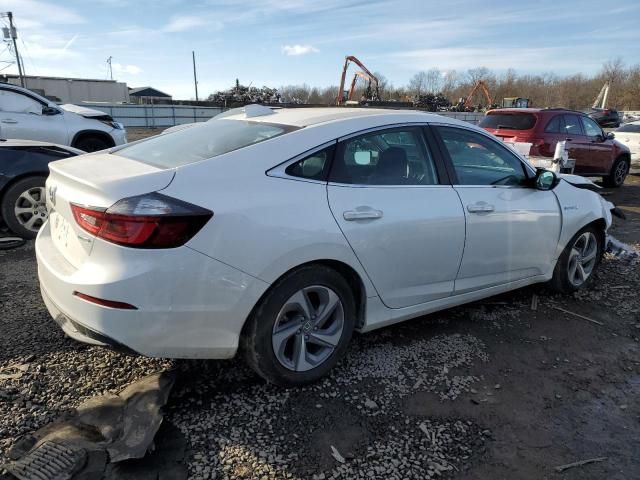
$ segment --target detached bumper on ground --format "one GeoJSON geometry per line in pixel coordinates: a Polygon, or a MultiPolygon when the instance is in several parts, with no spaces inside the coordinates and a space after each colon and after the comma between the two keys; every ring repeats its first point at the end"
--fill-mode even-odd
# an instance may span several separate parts
{"type": "Polygon", "coordinates": [[[56,248],[52,240],[49,224],[45,224],[40,231],[35,245],[42,296],[49,312],[69,336],[84,343],[110,346],[117,349],[133,351],[146,356],[172,358],[229,358],[235,355],[242,327],[253,306],[267,288],[268,284],[186,247],[164,250],[136,250],[108,245],[109,257],[100,254],[105,242],[95,239],[92,253],[78,269],[72,266],[56,248]],[[78,292],[98,298],[128,303],[137,309],[109,308],[80,298],[73,293],[78,292]],[[101,261],[93,263],[91,259],[93,255],[101,261]]]}

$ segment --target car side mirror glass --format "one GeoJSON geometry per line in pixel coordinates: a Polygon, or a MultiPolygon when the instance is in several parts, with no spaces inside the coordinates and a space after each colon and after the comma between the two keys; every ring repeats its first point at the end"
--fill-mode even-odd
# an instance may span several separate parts
{"type": "Polygon", "coordinates": [[[535,179],[535,187],[536,189],[544,191],[553,189],[556,185],[558,181],[558,178],[554,172],[547,170],[541,169],[537,171],[535,179]]]}
{"type": "Polygon", "coordinates": [[[605,139],[612,140],[615,138],[615,134],[612,132],[608,132],[606,135],[605,139]]]}

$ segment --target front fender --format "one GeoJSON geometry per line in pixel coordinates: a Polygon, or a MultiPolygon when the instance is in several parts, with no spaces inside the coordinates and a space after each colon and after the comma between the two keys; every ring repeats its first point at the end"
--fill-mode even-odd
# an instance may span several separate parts
{"type": "Polygon", "coordinates": [[[558,246],[555,257],[558,258],[571,238],[581,229],[587,225],[599,220],[605,221],[605,231],[611,226],[612,220],[611,211],[614,207],[612,203],[607,201],[596,192],[583,188],[577,188],[562,178],[553,191],[559,203],[560,207],[562,222],[562,227],[558,246]]]}

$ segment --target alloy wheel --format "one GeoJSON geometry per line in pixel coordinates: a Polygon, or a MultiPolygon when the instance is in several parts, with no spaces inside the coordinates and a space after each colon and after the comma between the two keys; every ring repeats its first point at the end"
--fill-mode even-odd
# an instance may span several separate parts
{"type": "Polygon", "coordinates": [[[31,188],[21,193],[17,199],[14,206],[14,213],[17,220],[23,227],[30,231],[37,232],[43,224],[48,219],[48,213],[46,205],[45,188],[41,186],[31,188]]]}
{"type": "Polygon", "coordinates": [[[272,344],[275,355],[281,365],[290,370],[300,372],[311,370],[328,359],[337,347],[342,336],[344,325],[344,307],[340,298],[333,290],[325,286],[313,285],[299,290],[286,301],[277,316],[272,333],[272,344]]]}
{"type": "Polygon", "coordinates": [[[578,236],[571,249],[568,260],[568,270],[569,282],[575,287],[580,287],[589,279],[593,271],[597,261],[598,247],[598,242],[594,233],[587,231],[578,236]]]}
{"type": "Polygon", "coordinates": [[[622,185],[628,173],[628,169],[629,169],[626,161],[621,161],[617,166],[614,172],[614,178],[616,185],[622,185]]]}

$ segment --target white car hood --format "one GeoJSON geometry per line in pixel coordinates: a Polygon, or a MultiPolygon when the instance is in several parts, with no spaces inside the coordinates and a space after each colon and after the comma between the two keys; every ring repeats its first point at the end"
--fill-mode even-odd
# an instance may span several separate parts
{"type": "Polygon", "coordinates": [[[101,117],[109,114],[105,113],[105,112],[86,107],[70,104],[66,104],[59,106],[65,110],[77,114],[87,118],[96,117],[101,117]]]}
{"type": "Polygon", "coordinates": [[[570,174],[563,174],[561,173],[556,175],[562,179],[573,185],[579,186],[580,185],[589,185],[596,189],[601,189],[601,187],[590,180],[584,177],[578,175],[570,174]]]}

